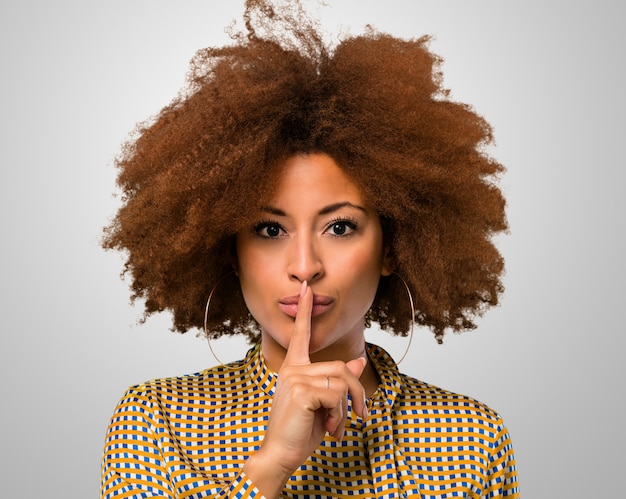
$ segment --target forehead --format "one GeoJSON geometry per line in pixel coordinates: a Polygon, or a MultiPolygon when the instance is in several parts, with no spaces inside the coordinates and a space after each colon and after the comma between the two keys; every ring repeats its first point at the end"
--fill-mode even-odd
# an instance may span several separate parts
{"type": "Polygon", "coordinates": [[[279,166],[274,186],[271,193],[263,199],[266,204],[283,203],[295,204],[309,202],[323,203],[331,200],[335,201],[340,200],[354,202],[365,206],[366,201],[361,190],[357,185],[336,162],[333,158],[325,154],[317,153],[315,154],[302,154],[290,157],[279,166]]]}

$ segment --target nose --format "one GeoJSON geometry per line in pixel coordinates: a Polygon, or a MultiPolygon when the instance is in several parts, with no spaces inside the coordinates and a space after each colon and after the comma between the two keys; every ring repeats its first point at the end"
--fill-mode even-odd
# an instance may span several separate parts
{"type": "Polygon", "coordinates": [[[309,235],[303,235],[293,239],[290,250],[288,266],[288,271],[290,279],[294,279],[300,282],[308,281],[309,283],[319,279],[324,274],[324,267],[320,253],[316,247],[315,242],[309,235]]]}

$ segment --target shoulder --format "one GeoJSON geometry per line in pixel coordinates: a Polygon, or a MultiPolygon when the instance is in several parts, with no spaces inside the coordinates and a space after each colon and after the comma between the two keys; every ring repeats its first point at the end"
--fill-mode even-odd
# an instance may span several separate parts
{"type": "Polygon", "coordinates": [[[458,394],[401,374],[402,388],[394,405],[394,423],[397,441],[407,450],[406,454],[411,462],[419,463],[423,460],[436,461],[440,463],[461,462],[468,468],[485,487],[479,497],[507,496],[518,497],[517,473],[513,448],[509,433],[502,419],[498,413],[483,403],[469,396],[458,394]]]}
{"type": "Polygon", "coordinates": [[[129,387],[122,397],[122,402],[133,402],[141,404],[152,404],[159,401],[176,403],[185,400],[194,400],[209,399],[223,393],[231,392],[247,382],[244,372],[247,364],[245,360],[241,360],[229,364],[213,367],[194,373],[170,377],[155,378],[129,387]]]}
{"type": "Polygon", "coordinates": [[[402,389],[396,402],[396,414],[403,414],[408,417],[415,417],[426,423],[433,423],[445,425],[467,425],[484,428],[488,432],[499,433],[504,427],[501,416],[493,409],[484,403],[469,396],[450,391],[403,374],[401,374],[402,384],[402,389]]]}
{"type": "Polygon", "coordinates": [[[497,424],[501,417],[495,411],[483,403],[469,396],[453,392],[425,382],[407,375],[400,372],[396,363],[386,351],[377,345],[368,344],[368,351],[370,358],[374,363],[382,382],[381,384],[386,394],[386,398],[393,401],[393,405],[396,412],[404,412],[408,414],[413,414],[417,417],[425,417],[440,418],[454,415],[461,416],[466,415],[480,418],[488,424],[497,424]]]}

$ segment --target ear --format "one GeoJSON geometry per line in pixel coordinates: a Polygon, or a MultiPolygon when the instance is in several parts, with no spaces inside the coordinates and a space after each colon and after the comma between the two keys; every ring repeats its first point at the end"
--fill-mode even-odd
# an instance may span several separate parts
{"type": "Polygon", "coordinates": [[[383,263],[381,271],[381,276],[389,276],[393,271],[395,267],[395,259],[392,255],[391,248],[387,245],[385,245],[383,255],[383,263]]]}
{"type": "Polygon", "coordinates": [[[239,276],[238,266],[238,262],[236,258],[235,258],[230,261],[230,264],[232,268],[232,269],[236,276],[239,276]]]}

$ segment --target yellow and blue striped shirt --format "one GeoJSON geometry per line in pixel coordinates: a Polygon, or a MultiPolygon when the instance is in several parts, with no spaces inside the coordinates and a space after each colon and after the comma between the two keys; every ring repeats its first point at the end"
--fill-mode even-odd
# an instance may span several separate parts
{"type": "MultiPolygon", "coordinates": [[[[368,402],[369,416],[365,423],[348,406],[348,420],[344,438],[340,443],[328,436],[284,486],[281,498],[326,498],[330,497],[443,499],[452,497],[479,498],[503,497],[519,498],[516,466],[509,435],[499,415],[476,400],[440,389],[399,373],[396,364],[382,348],[368,344],[368,354],[381,379],[380,385],[368,402]]],[[[246,458],[260,447],[268,421],[277,375],[265,365],[260,347],[256,344],[242,361],[209,369],[196,374],[155,380],[130,388],[118,404],[107,431],[102,467],[101,499],[144,498],[193,499],[214,497],[227,498],[258,498],[262,496],[242,470],[246,458]]]]}

